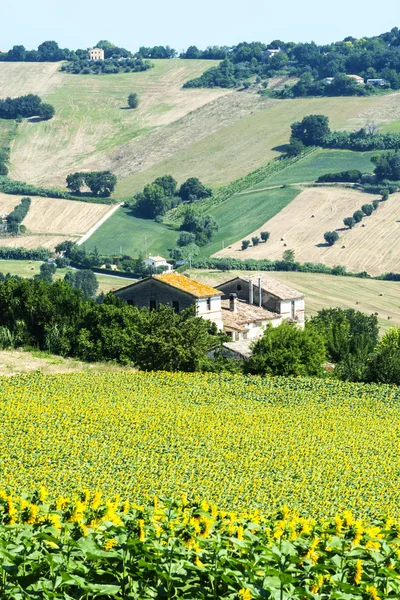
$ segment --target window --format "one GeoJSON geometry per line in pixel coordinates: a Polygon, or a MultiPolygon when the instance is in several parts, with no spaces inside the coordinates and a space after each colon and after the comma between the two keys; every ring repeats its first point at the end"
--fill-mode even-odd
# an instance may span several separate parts
{"type": "Polygon", "coordinates": [[[150,300],[149,306],[150,310],[156,310],[156,300],[150,300]]]}
{"type": "Polygon", "coordinates": [[[210,311],[211,311],[211,298],[207,298],[207,310],[210,311]]]}
{"type": "Polygon", "coordinates": [[[242,289],[242,287],[239,283],[237,286],[237,291],[241,291],[242,289]]]}
{"type": "Polygon", "coordinates": [[[177,313],[179,313],[179,301],[172,301],[172,306],[173,310],[177,313]]]}

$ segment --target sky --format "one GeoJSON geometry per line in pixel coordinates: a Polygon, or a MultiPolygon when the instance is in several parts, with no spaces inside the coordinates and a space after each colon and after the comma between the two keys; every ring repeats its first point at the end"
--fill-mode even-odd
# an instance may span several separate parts
{"type": "Polygon", "coordinates": [[[60,46],[73,49],[90,47],[101,39],[107,39],[119,46],[135,51],[141,46],[170,45],[179,51],[193,44],[201,48],[211,45],[233,45],[243,41],[261,41],[267,43],[274,39],[299,42],[313,40],[318,43],[326,43],[339,40],[349,35],[356,37],[376,35],[400,25],[400,4],[399,0],[342,0],[246,0],[149,0],[119,0],[115,2],[108,0],[71,0],[64,2],[57,0],[21,0],[14,2],[3,0],[1,10],[0,50],[5,50],[17,44],[22,44],[28,49],[36,48],[43,40],[56,40],[60,46]]]}

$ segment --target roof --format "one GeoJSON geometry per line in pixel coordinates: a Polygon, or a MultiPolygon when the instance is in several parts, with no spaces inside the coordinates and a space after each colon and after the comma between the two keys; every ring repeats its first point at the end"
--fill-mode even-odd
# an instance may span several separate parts
{"type": "Polygon", "coordinates": [[[248,358],[252,355],[251,349],[251,345],[254,340],[242,340],[234,342],[224,342],[223,347],[227,348],[227,349],[236,353],[244,358],[248,358]]]}
{"type": "MultiPolygon", "coordinates": [[[[255,273],[252,278],[253,286],[258,287],[258,279],[261,278],[262,289],[265,291],[281,300],[291,300],[305,297],[303,293],[295,289],[290,287],[276,279],[262,274],[255,273]]],[[[222,283],[221,282],[220,286],[235,280],[250,281],[250,278],[237,277],[222,283]]]]}
{"type": "Polygon", "coordinates": [[[222,296],[222,292],[210,286],[200,283],[197,281],[175,272],[171,272],[144,278],[134,283],[116,290],[117,293],[121,291],[141,284],[146,281],[149,281],[153,279],[177,289],[194,297],[199,298],[205,298],[213,296],[222,296]]]}
{"type": "Polygon", "coordinates": [[[147,260],[146,258],[145,260],[162,261],[166,262],[166,259],[164,257],[158,256],[149,256],[147,260]]]}
{"type": "Polygon", "coordinates": [[[358,75],[353,74],[349,74],[346,76],[354,79],[359,80],[365,81],[364,80],[364,78],[358,75]]]}
{"type": "Polygon", "coordinates": [[[245,331],[244,325],[251,323],[260,323],[269,320],[280,318],[280,316],[263,308],[248,304],[237,300],[237,311],[235,312],[229,310],[230,300],[221,300],[222,314],[222,318],[224,325],[224,329],[233,329],[237,331],[245,331]]]}

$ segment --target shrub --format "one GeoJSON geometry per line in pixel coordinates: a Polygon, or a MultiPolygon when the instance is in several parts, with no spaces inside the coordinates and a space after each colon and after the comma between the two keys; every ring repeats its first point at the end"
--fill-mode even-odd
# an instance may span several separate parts
{"type": "Polygon", "coordinates": [[[261,239],[257,236],[254,236],[250,239],[252,239],[253,246],[257,246],[259,244],[260,240],[261,239]]]}
{"type": "Polygon", "coordinates": [[[400,386],[400,327],[390,329],[383,337],[376,347],[375,351],[371,358],[369,366],[368,375],[369,380],[374,382],[395,384],[400,386]]]}
{"type": "Polygon", "coordinates": [[[364,213],[360,210],[358,210],[354,212],[353,217],[356,223],[361,222],[364,217],[364,213]]]}
{"type": "Polygon", "coordinates": [[[324,238],[326,242],[327,242],[329,246],[333,246],[339,238],[339,236],[337,232],[335,231],[329,231],[324,233],[324,238]]]}
{"type": "Polygon", "coordinates": [[[250,240],[246,239],[247,240],[242,240],[242,249],[243,251],[247,249],[248,248],[250,244],[250,240]]]}
{"type": "Polygon", "coordinates": [[[134,109],[138,107],[139,101],[138,95],[135,93],[131,93],[128,97],[128,104],[129,108],[134,109]]]}
{"type": "Polygon", "coordinates": [[[370,216],[372,213],[374,209],[372,205],[373,204],[363,204],[361,208],[362,212],[367,216],[370,216]]]}
{"type": "Polygon", "coordinates": [[[382,190],[382,201],[387,201],[389,197],[389,193],[387,189],[383,189],[385,190],[382,190]]]}
{"type": "Polygon", "coordinates": [[[374,210],[375,210],[379,207],[380,201],[378,199],[374,199],[376,200],[373,200],[372,205],[374,210]]]}
{"type": "Polygon", "coordinates": [[[347,171],[343,171],[336,173],[328,173],[320,176],[317,180],[317,182],[361,182],[362,173],[357,170],[349,170],[347,171]]]}
{"type": "Polygon", "coordinates": [[[350,229],[352,229],[356,223],[355,219],[352,217],[345,217],[343,221],[344,225],[350,229]]]}
{"type": "Polygon", "coordinates": [[[260,235],[263,242],[267,242],[269,240],[270,234],[270,233],[266,231],[262,231],[260,235]]]}

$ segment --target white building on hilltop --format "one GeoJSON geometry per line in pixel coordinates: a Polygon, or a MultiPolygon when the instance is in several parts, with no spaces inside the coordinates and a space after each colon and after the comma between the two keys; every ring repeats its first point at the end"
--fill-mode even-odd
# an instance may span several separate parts
{"type": "Polygon", "coordinates": [[[144,264],[150,269],[156,270],[157,269],[161,267],[165,267],[165,272],[169,272],[173,270],[172,265],[168,263],[166,259],[160,256],[150,256],[144,260],[144,264]]]}

